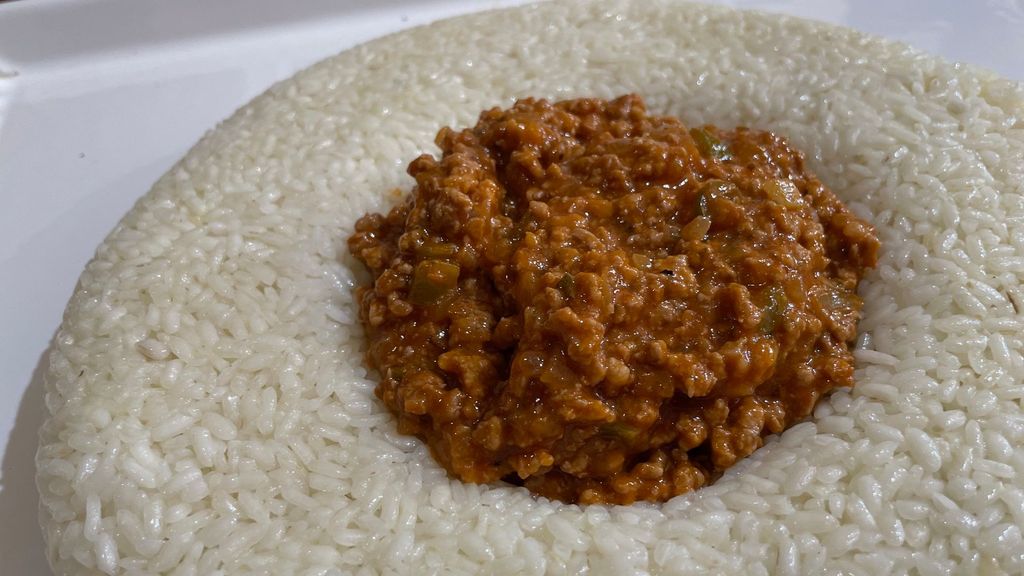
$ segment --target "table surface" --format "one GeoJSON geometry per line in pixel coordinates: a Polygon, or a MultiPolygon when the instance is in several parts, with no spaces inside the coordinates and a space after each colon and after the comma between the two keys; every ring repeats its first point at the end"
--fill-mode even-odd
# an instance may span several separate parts
{"type": "MultiPolygon", "coordinates": [[[[219,0],[25,0],[0,4],[0,193],[5,205],[0,212],[0,392],[6,400],[0,403],[0,572],[25,576],[49,574],[37,525],[33,459],[43,407],[41,372],[47,349],[80,272],[97,246],[131,205],[207,130],[276,81],[320,59],[382,34],[472,10],[520,4],[522,0],[467,1],[381,0],[370,6],[358,0],[219,0]]],[[[857,0],[733,0],[718,3],[785,13],[836,23],[906,42],[949,59],[981,65],[1020,82],[1024,74],[1024,0],[857,0]]]]}

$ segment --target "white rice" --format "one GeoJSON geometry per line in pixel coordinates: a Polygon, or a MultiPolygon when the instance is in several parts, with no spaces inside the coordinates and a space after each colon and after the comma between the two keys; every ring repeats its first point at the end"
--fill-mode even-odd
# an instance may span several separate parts
{"type": "Polygon", "coordinates": [[[955,66],[895,43],[808,21],[685,4],[638,1],[547,5],[465,17],[390,36],[334,57],[271,89],[208,135],[138,203],[98,249],[69,305],[49,365],[46,422],[38,457],[43,524],[51,563],[58,574],[666,574],[1024,574],[1024,353],[1022,347],[1024,290],[1024,89],[969,66],[955,66]],[[360,274],[344,247],[355,217],[391,203],[390,189],[411,185],[403,167],[425,149],[441,125],[469,126],[484,107],[510,104],[515,96],[612,96],[632,91],[643,94],[653,112],[678,114],[688,123],[744,124],[784,133],[808,154],[812,168],[877,229],[885,247],[880,265],[862,285],[866,306],[859,343],[856,389],[837,392],[817,408],[815,421],[794,426],[709,488],[659,505],[576,507],[537,499],[518,487],[468,485],[448,479],[418,440],[398,435],[361,363],[361,338],[351,293],[360,274]]]}

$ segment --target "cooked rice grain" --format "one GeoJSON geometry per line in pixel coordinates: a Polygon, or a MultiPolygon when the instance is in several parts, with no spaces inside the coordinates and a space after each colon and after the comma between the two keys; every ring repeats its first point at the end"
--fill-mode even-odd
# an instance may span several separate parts
{"type": "Polygon", "coordinates": [[[894,43],[819,23],[664,1],[557,3],[465,17],[390,36],[331,58],[270,89],[207,136],[140,201],[97,250],[70,302],[49,363],[47,408],[37,461],[49,560],[58,573],[288,574],[560,573],[931,574],[1024,572],[1024,440],[1021,284],[1024,263],[1024,89],[969,66],[955,66],[894,43]],[[654,112],[679,115],[686,123],[744,124],[785,134],[808,155],[812,170],[877,228],[886,249],[879,267],[863,284],[864,308],[856,389],[835,393],[816,410],[820,420],[792,428],[708,488],[658,506],[576,507],[535,499],[521,488],[464,484],[447,478],[418,441],[397,434],[362,365],[360,332],[350,294],[359,273],[342,246],[356,216],[394,201],[391,189],[411,185],[403,167],[431,144],[440,125],[470,125],[480,110],[526,96],[609,98],[632,90],[643,95],[654,112]]]}

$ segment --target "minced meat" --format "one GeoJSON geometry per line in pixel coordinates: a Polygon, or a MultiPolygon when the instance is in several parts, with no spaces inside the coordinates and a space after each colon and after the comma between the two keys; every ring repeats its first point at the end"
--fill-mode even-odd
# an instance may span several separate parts
{"type": "Polygon", "coordinates": [[[805,166],[803,156],[778,135],[741,128],[727,132],[709,125],[689,130],[676,118],[648,114],[640,97],[629,95],[613,100],[520,100],[510,109],[485,111],[473,129],[439,131],[440,159],[424,154],[409,165],[417,186],[389,215],[364,215],[349,242],[351,252],[371,270],[373,283],[358,294],[368,340],[367,363],[381,374],[377,394],[397,417],[399,431],[424,438],[436,459],[454,476],[469,482],[511,481],[544,496],[568,502],[627,504],[637,500],[661,501],[703,486],[762,445],[763,438],[807,417],[825,392],[853,384],[854,361],[849,350],[862,304],[855,291],[865,268],[874,266],[880,245],[871,226],[850,212],[805,166]]]}

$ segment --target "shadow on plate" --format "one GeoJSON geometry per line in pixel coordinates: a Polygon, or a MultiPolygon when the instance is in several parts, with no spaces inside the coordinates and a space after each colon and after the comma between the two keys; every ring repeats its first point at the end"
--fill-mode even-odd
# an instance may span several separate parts
{"type": "Polygon", "coordinates": [[[44,416],[44,389],[43,376],[52,343],[52,338],[50,345],[40,357],[33,372],[31,381],[21,399],[15,423],[10,435],[3,460],[0,478],[0,573],[23,576],[41,576],[51,574],[45,556],[45,548],[38,520],[39,497],[35,484],[35,456],[38,444],[38,432],[44,416]]]}

